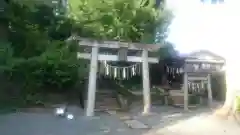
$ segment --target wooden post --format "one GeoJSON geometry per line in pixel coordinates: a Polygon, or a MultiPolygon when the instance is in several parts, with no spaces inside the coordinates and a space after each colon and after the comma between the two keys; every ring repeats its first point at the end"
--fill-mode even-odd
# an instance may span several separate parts
{"type": "Polygon", "coordinates": [[[94,114],[95,101],[96,87],[97,72],[98,68],[98,47],[96,46],[94,46],[92,47],[90,69],[89,75],[88,90],[87,105],[86,112],[86,116],[93,116],[94,114]]]}
{"type": "Polygon", "coordinates": [[[188,75],[185,71],[184,76],[184,110],[187,111],[188,109],[188,75]]]}
{"type": "Polygon", "coordinates": [[[212,75],[208,74],[207,78],[208,84],[207,82],[208,96],[208,105],[211,106],[212,104],[212,95],[211,82],[211,76],[212,75]]]}
{"type": "Polygon", "coordinates": [[[151,104],[150,89],[149,73],[148,57],[148,52],[145,48],[142,52],[142,75],[143,81],[142,79],[143,83],[143,97],[144,103],[143,101],[144,105],[143,114],[148,114],[150,112],[151,104]]]}

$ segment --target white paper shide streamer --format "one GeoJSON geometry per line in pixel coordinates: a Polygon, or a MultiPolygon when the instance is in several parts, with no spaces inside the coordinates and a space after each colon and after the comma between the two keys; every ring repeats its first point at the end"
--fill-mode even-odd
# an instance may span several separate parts
{"type": "Polygon", "coordinates": [[[174,76],[177,74],[182,74],[183,72],[183,68],[178,68],[166,66],[166,70],[169,75],[174,76]]]}
{"type": "Polygon", "coordinates": [[[123,73],[122,71],[123,75],[123,79],[127,78],[126,77],[126,68],[123,68],[123,73]]]}
{"type": "Polygon", "coordinates": [[[114,78],[117,78],[117,68],[118,67],[114,68],[114,78]]]}
{"type": "Polygon", "coordinates": [[[104,64],[103,69],[104,67],[103,72],[105,72],[101,74],[104,74],[106,76],[113,77],[115,79],[120,80],[124,80],[141,73],[140,68],[141,68],[139,64],[135,64],[130,66],[123,67],[117,66],[113,66],[106,63],[108,62],[104,61],[103,66],[104,64]]]}

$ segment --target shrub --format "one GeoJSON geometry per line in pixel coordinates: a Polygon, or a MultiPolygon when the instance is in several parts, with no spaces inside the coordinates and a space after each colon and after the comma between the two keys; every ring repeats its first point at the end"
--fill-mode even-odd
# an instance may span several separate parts
{"type": "Polygon", "coordinates": [[[21,95],[25,103],[30,104],[39,103],[42,98],[38,95],[47,92],[66,92],[70,90],[75,84],[79,80],[78,75],[78,70],[80,61],[77,58],[76,51],[74,51],[70,48],[75,45],[65,46],[63,42],[56,41],[52,41],[51,46],[46,49],[41,55],[28,58],[24,58],[14,57],[12,55],[13,52],[11,48],[11,44],[1,48],[1,55],[5,59],[1,60],[1,68],[2,74],[8,79],[6,80],[14,84],[18,83],[23,87],[19,87],[20,91],[19,96],[21,95]]]}

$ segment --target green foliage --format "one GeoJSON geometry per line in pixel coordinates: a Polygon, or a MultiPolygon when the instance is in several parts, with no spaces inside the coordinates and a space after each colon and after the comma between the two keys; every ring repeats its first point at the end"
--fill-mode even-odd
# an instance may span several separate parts
{"type": "Polygon", "coordinates": [[[142,42],[153,42],[155,30],[157,26],[160,33],[159,39],[164,40],[166,35],[170,17],[168,12],[162,9],[158,9],[154,8],[155,4],[152,0],[146,0],[142,1],[136,0],[116,0],[112,1],[106,0],[69,0],[70,5],[67,14],[61,14],[56,16],[56,8],[64,12],[66,8],[59,5],[53,5],[48,2],[49,6],[43,3],[45,2],[24,0],[22,1],[11,1],[8,6],[8,10],[4,12],[5,20],[5,24],[9,24],[6,29],[8,29],[8,39],[9,43],[0,43],[0,77],[17,87],[12,90],[7,86],[1,90],[1,93],[15,92],[15,99],[24,99],[23,104],[42,104],[42,93],[49,91],[65,92],[72,88],[78,82],[84,79],[87,74],[86,61],[77,59],[77,53],[79,49],[76,43],[66,43],[65,40],[70,37],[72,32],[76,32],[80,36],[101,39],[142,42]]]}
{"type": "Polygon", "coordinates": [[[160,59],[166,59],[164,58],[174,57],[178,54],[176,50],[175,50],[173,45],[172,44],[167,42],[168,43],[163,43],[166,45],[160,49],[159,50],[158,54],[159,54],[160,59]]]}
{"type": "Polygon", "coordinates": [[[16,58],[10,63],[14,63],[14,65],[12,65],[13,71],[10,73],[23,78],[25,78],[28,83],[32,83],[38,86],[50,86],[50,87],[59,89],[66,88],[65,86],[69,85],[69,83],[73,83],[70,81],[76,80],[78,75],[77,72],[78,62],[75,55],[68,50],[68,48],[62,47],[53,47],[55,48],[48,49],[39,56],[33,57],[27,59],[21,58],[16,58]]]}
{"type": "MultiPolygon", "coordinates": [[[[9,57],[11,52],[10,50],[8,54],[4,54],[6,59],[2,62],[4,66],[1,66],[1,69],[3,69],[4,73],[8,77],[8,81],[21,83],[22,88],[21,92],[22,96],[25,97],[24,99],[28,101],[35,98],[28,98],[30,97],[36,97],[40,91],[40,93],[49,91],[52,92],[56,91],[59,92],[66,92],[69,88],[73,87],[78,79],[78,72],[79,62],[76,57],[75,53],[71,52],[68,48],[64,47],[59,47],[58,43],[55,48],[52,43],[52,47],[48,49],[39,56],[29,58],[9,57]]],[[[36,98],[35,100],[39,102],[36,98]]]]}
{"type": "Polygon", "coordinates": [[[13,70],[11,74],[15,73],[16,76],[20,75],[26,79],[25,81],[29,83],[31,82],[31,87],[32,85],[39,86],[54,86],[59,89],[66,85],[71,81],[76,80],[78,64],[76,56],[77,50],[72,49],[73,45],[66,46],[66,44],[63,40],[70,36],[71,25],[70,24],[70,20],[54,16],[52,8],[45,5],[37,5],[34,7],[30,7],[26,5],[22,4],[11,3],[9,15],[10,15],[9,22],[11,23],[10,32],[10,36],[9,38],[12,43],[12,47],[14,51],[12,61],[9,62],[13,70]],[[66,30],[62,30],[65,28],[66,30]]]}
{"type": "MultiPolygon", "coordinates": [[[[71,35],[70,34],[72,23],[70,19],[65,18],[62,16],[55,16],[52,8],[45,5],[37,5],[29,7],[29,5],[16,3],[10,3],[9,8],[9,13],[7,11],[9,27],[9,43],[0,43],[0,64],[1,74],[5,81],[20,87],[13,88],[12,93],[18,93],[18,98],[14,98],[22,101],[22,104],[40,104],[42,99],[41,93],[49,91],[65,92],[74,86],[79,79],[78,76],[78,69],[80,61],[77,58],[77,48],[76,44],[66,44],[64,40],[71,35]]],[[[9,92],[9,85],[1,89],[1,93],[5,93],[6,97],[10,97],[9,92]]]]}
{"type": "MultiPolygon", "coordinates": [[[[156,27],[160,24],[164,27],[168,27],[169,18],[167,15],[168,12],[166,10],[162,10],[155,8],[155,2],[152,0],[143,1],[135,0],[113,0],[115,1],[103,0],[98,1],[92,0],[83,0],[79,1],[75,0],[70,0],[70,9],[69,14],[73,19],[77,21],[78,24],[84,25],[84,29],[86,29],[92,32],[90,35],[84,34],[80,31],[80,35],[84,37],[91,37],[103,39],[118,40],[129,41],[133,41],[138,42],[144,40],[145,36],[151,37],[153,42],[156,27]]],[[[159,35],[164,35],[162,30],[166,30],[166,28],[162,28],[159,32],[163,33],[159,35]]]]}

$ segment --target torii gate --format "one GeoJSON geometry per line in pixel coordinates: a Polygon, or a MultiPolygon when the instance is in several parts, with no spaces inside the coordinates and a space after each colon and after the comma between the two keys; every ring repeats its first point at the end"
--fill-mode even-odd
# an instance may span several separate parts
{"type": "Polygon", "coordinates": [[[86,107],[86,116],[93,116],[94,114],[95,99],[96,89],[96,82],[98,66],[98,60],[101,61],[118,61],[120,60],[118,56],[116,55],[109,55],[99,54],[99,48],[104,48],[119,49],[124,48],[127,50],[138,50],[142,51],[142,55],[141,57],[135,56],[126,56],[126,61],[133,62],[142,62],[143,93],[143,97],[144,105],[143,114],[148,114],[150,111],[151,104],[150,91],[149,72],[149,68],[148,63],[158,63],[158,58],[152,57],[148,57],[148,52],[151,51],[157,51],[161,46],[162,45],[152,44],[128,43],[127,42],[107,41],[100,41],[83,38],[79,38],[75,37],[75,39],[79,40],[78,43],[81,46],[89,46],[93,49],[91,49],[91,54],[89,53],[80,53],[78,54],[78,58],[89,59],[91,60],[90,65],[89,79],[88,86],[87,104],[86,107]]]}
{"type": "Polygon", "coordinates": [[[191,81],[201,80],[202,81],[207,81],[208,104],[211,108],[213,97],[212,98],[211,79],[211,74],[221,72],[225,64],[226,63],[224,58],[213,53],[209,51],[203,50],[199,50],[199,51],[191,53],[188,57],[187,55],[184,66],[184,86],[183,84],[184,92],[184,110],[188,110],[188,82],[191,81]]]}

